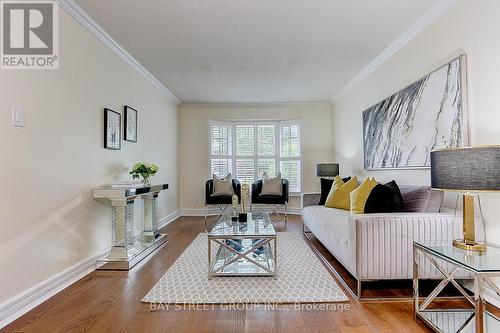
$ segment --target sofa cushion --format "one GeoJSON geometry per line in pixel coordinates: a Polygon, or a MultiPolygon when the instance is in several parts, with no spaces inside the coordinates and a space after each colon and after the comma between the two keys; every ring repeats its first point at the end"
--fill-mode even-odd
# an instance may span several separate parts
{"type": "Polygon", "coordinates": [[[432,212],[434,213],[439,212],[444,198],[444,192],[440,190],[434,190],[428,186],[418,186],[404,185],[399,187],[403,198],[403,212],[432,212]]]}
{"type": "MultiPolygon", "coordinates": [[[[321,190],[320,201],[319,199],[318,205],[325,205],[325,203],[334,181],[334,179],[322,178],[320,178],[321,190]]],[[[349,181],[352,177],[347,177],[341,179],[345,182],[349,181]]]]}
{"type": "Polygon", "coordinates": [[[280,205],[285,203],[283,197],[284,196],[266,195],[260,195],[255,198],[253,198],[252,202],[258,204],[273,204],[280,205]]]}
{"type": "Polygon", "coordinates": [[[232,196],[229,196],[222,195],[218,196],[209,196],[206,201],[207,201],[206,204],[209,205],[227,205],[232,204],[232,196]]]}
{"type": "Polygon", "coordinates": [[[398,186],[394,180],[384,185],[379,184],[373,188],[366,202],[364,212],[367,213],[382,213],[403,212],[403,199],[400,191],[398,186]]]}
{"type": "Polygon", "coordinates": [[[305,207],[302,211],[302,216],[303,222],[315,236],[336,258],[344,267],[348,269],[350,273],[356,276],[356,239],[355,224],[350,219],[351,215],[349,211],[340,209],[330,208],[318,205],[305,207]]]}

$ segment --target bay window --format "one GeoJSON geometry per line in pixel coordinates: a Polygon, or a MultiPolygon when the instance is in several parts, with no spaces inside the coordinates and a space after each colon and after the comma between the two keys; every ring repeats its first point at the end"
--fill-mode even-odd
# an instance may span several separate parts
{"type": "Polygon", "coordinates": [[[209,120],[209,173],[222,177],[230,173],[242,183],[250,184],[262,176],[264,171],[272,177],[277,172],[281,172],[282,179],[289,179],[290,193],[300,193],[302,189],[302,169],[301,126],[300,120],[284,121],[223,121],[209,120]]]}

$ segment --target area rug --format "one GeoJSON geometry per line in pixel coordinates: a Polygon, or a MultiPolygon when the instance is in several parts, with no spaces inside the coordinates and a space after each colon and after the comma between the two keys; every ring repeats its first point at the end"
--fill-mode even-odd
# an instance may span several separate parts
{"type": "Polygon", "coordinates": [[[210,281],[207,276],[208,267],[207,248],[207,234],[201,232],[142,300],[142,302],[173,304],[197,304],[201,303],[212,304],[243,303],[302,303],[347,301],[348,299],[327,270],[309,247],[299,232],[279,232],[277,236],[278,248],[278,278],[268,277],[213,277],[210,281]]]}

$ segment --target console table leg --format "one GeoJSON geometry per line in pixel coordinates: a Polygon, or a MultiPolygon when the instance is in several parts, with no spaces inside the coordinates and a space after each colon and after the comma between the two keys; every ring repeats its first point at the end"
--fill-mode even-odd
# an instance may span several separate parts
{"type": "Polygon", "coordinates": [[[159,235],[158,224],[158,204],[157,200],[158,196],[158,193],[150,193],[152,194],[142,195],[144,208],[143,213],[143,222],[142,241],[146,243],[150,243],[154,242],[159,235]]]}
{"type": "Polygon", "coordinates": [[[134,227],[134,199],[130,200],[112,200],[112,241],[113,245],[110,253],[107,259],[111,260],[126,259],[135,254],[134,247],[133,231],[134,227]]]}

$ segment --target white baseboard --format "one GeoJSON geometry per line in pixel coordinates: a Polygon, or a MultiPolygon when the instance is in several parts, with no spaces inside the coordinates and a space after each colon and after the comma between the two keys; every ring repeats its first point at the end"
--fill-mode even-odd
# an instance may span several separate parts
{"type": "MultiPolygon", "coordinates": [[[[69,268],[36,285],[25,291],[0,304],[0,329],[4,327],[61,291],[90,273],[96,269],[96,261],[110,251],[108,249],[99,255],[83,260],[69,268]]],[[[162,228],[181,216],[181,211],[178,210],[159,220],[159,228],[162,228]]]]}
{"type": "MultiPolygon", "coordinates": [[[[181,215],[184,216],[204,216],[206,212],[206,208],[191,208],[189,209],[181,209],[181,215]]],[[[289,215],[299,215],[302,213],[301,212],[300,208],[288,208],[287,211],[289,215]]],[[[209,207],[207,215],[210,216],[217,215],[220,211],[218,208],[214,207],[209,207]]],[[[271,212],[271,208],[259,207],[255,207],[252,211],[259,212],[271,212]]],[[[285,211],[282,209],[278,209],[278,212],[282,213],[285,211]]],[[[230,208],[228,208],[227,212],[230,212],[230,208]]]]}
{"type": "Polygon", "coordinates": [[[69,268],[36,285],[25,291],[0,304],[0,328],[2,328],[50,298],[59,292],[85,276],[95,270],[96,260],[108,252],[108,250],[102,254],[83,260],[69,268]]]}
{"type": "Polygon", "coordinates": [[[178,210],[171,213],[163,218],[159,220],[158,224],[158,228],[160,229],[166,226],[170,223],[174,221],[178,218],[181,217],[181,210],[178,210]]]}

